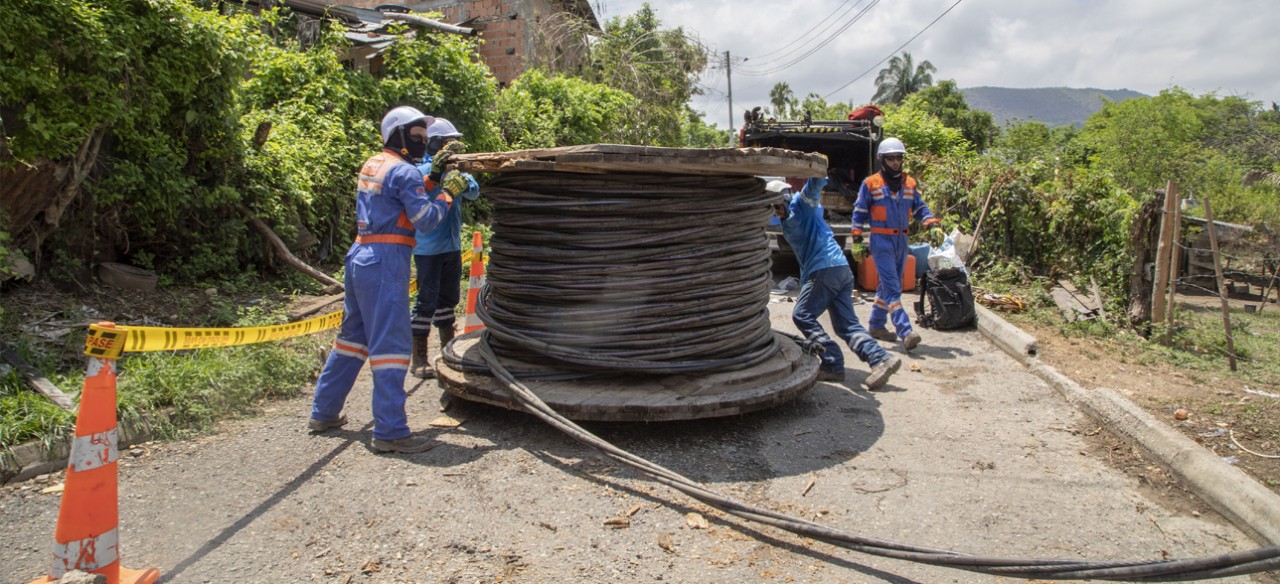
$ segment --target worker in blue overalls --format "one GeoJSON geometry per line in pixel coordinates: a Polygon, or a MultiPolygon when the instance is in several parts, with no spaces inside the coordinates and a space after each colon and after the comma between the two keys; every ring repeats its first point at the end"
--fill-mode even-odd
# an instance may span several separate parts
{"type": "Polygon", "coordinates": [[[852,221],[852,242],[856,245],[862,242],[865,224],[870,226],[870,250],[878,275],[878,284],[869,322],[869,333],[878,340],[895,341],[900,338],[906,351],[914,349],[921,341],[920,335],[915,332],[901,301],[904,272],[908,250],[907,228],[912,215],[929,230],[929,237],[935,246],[941,244],[944,236],[939,220],[935,218],[919,193],[915,179],[902,172],[906,148],[900,139],[891,137],[883,140],[878,147],[877,156],[881,164],[881,171],[866,178],[862,183],[855,205],[852,221]],[[886,321],[892,319],[895,331],[887,331],[886,321]]]}
{"type": "Polygon", "coordinates": [[[408,288],[415,229],[429,231],[438,225],[452,204],[452,194],[466,189],[465,180],[456,172],[443,178],[443,191],[434,199],[428,198],[422,173],[410,162],[422,159],[427,148],[427,128],[435,119],[412,107],[401,106],[388,111],[381,123],[383,150],[366,161],[357,181],[356,216],[358,236],[345,257],[345,290],[343,323],[317,383],[308,427],[314,432],[322,432],[344,426],[347,417],[342,413],[344,403],[366,359],[370,364],[373,381],[372,410],[374,421],[372,449],[379,452],[415,453],[427,450],[436,445],[428,438],[411,436],[405,411],[406,393],[403,385],[410,363],[410,332],[408,288]]]}
{"type": "Polygon", "coordinates": [[[840,347],[824,330],[817,320],[822,313],[828,313],[835,336],[845,341],[859,358],[871,366],[871,372],[863,383],[871,390],[882,387],[900,366],[902,360],[887,353],[859,323],[852,304],[853,276],[844,252],[834,239],[832,231],[824,219],[820,199],[826,177],[807,180],[799,194],[792,197],[785,181],[773,181],[766,184],[766,191],[778,194],[772,207],[780,222],[783,236],[793,250],[800,265],[801,286],[792,315],[794,325],[809,340],[822,346],[818,379],[825,381],[841,381],[845,379],[844,357],[840,347]]]}
{"type": "MultiPolygon", "coordinates": [[[[455,337],[455,309],[460,300],[461,256],[461,200],[457,200],[435,230],[415,232],[416,245],[413,251],[417,277],[418,291],[412,319],[413,348],[411,370],[418,378],[429,378],[434,376],[428,356],[429,336],[433,327],[438,331],[440,351],[455,337]]],[[[451,156],[465,151],[465,144],[459,140],[463,135],[450,121],[438,117],[428,128],[427,156],[418,167],[427,177],[428,196],[435,196],[443,186],[437,183],[447,171],[451,156]]],[[[462,199],[473,201],[480,195],[479,186],[469,173],[461,173],[467,184],[466,190],[457,195],[462,199]]]]}

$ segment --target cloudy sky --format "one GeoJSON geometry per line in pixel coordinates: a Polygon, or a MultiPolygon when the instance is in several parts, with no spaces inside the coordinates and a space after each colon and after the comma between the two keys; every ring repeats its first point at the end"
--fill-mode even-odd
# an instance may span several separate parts
{"type": "MultiPolygon", "coordinates": [[[[960,87],[991,86],[1024,88],[1055,87],[1130,89],[1151,95],[1175,85],[1197,94],[1239,95],[1268,104],[1280,100],[1280,35],[1280,2],[1269,0],[964,0],[812,0],[797,2],[767,0],[650,0],[665,28],[680,27],[723,57],[726,50],[732,58],[733,124],[740,123],[742,111],[756,105],[768,105],[768,92],[777,82],[786,82],[799,97],[814,92],[831,102],[853,100],[864,104],[874,92],[874,77],[894,51],[919,33],[904,49],[917,62],[928,59],[937,69],[935,80],[954,79],[960,87]]],[[[704,96],[695,100],[694,107],[706,114],[707,120],[723,127],[729,122],[726,75],[723,65],[703,75],[704,96]]],[[[591,0],[602,20],[635,12],[642,0],[591,0]]]]}

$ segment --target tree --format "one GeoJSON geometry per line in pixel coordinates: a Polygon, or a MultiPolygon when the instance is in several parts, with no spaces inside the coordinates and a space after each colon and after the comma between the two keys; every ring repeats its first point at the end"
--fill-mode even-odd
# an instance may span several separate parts
{"type": "Polygon", "coordinates": [[[991,114],[985,111],[970,109],[962,92],[958,89],[954,80],[944,80],[936,85],[923,88],[909,96],[903,103],[912,103],[941,120],[947,126],[960,130],[966,139],[980,152],[985,151],[993,142],[999,132],[991,114]]]}
{"type": "Polygon", "coordinates": [[[770,100],[775,116],[781,118],[792,117],[788,115],[788,108],[794,108],[796,100],[795,95],[787,82],[779,82],[770,90],[770,100]]]}
{"type": "Polygon", "coordinates": [[[587,81],[598,83],[629,93],[642,103],[636,113],[636,144],[682,146],[687,142],[681,121],[687,119],[690,99],[699,92],[697,82],[708,61],[708,50],[685,33],[682,28],[665,29],[651,6],[645,2],[637,12],[624,17],[615,17],[605,24],[603,35],[593,43],[590,55],[578,74],[587,81]]]}
{"type": "Polygon", "coordinates": [[[873,103],[888,104],[896,104],[902,102],[907,96],[933,84],[932,73],[936,72],[936,67],[928,61],[923,61],[917,66],[913,66],[913,61],[910,53],[904,53],[900,56],[894,56],[890,59],[888,67],[880,71],[875,81],[877,89],[872,99],[873,103]]]}

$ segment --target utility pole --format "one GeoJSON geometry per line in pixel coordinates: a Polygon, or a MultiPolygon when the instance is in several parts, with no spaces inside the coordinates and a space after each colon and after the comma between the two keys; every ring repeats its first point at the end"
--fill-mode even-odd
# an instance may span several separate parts
{"type": "Polygon", "coordinates": [[[732,92],[731,71],[731,65],[730,52],[726,49],[725,57],[728,93],[729,137],[729,147],[735,147],[734,124],[735,116],[734,116],[732,92]]]}

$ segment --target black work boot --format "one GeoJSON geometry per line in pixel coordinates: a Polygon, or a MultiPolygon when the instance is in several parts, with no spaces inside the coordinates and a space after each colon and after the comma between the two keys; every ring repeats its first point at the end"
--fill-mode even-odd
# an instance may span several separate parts
{"type": "Polygon", "coordinates": [[[434,377],[434,372],[429,363],[427,356],[429,341],[429,336],[412,336],[413,343],[411,353],[411,363],[410,370],[416,377],[424,379],[434,377]]]}
{"type": "Polygon", "coordinates": [[[451,324],[444,327],[437,328],[439,335],[441,351],[456,335],[454,324],[451,324]]]}

